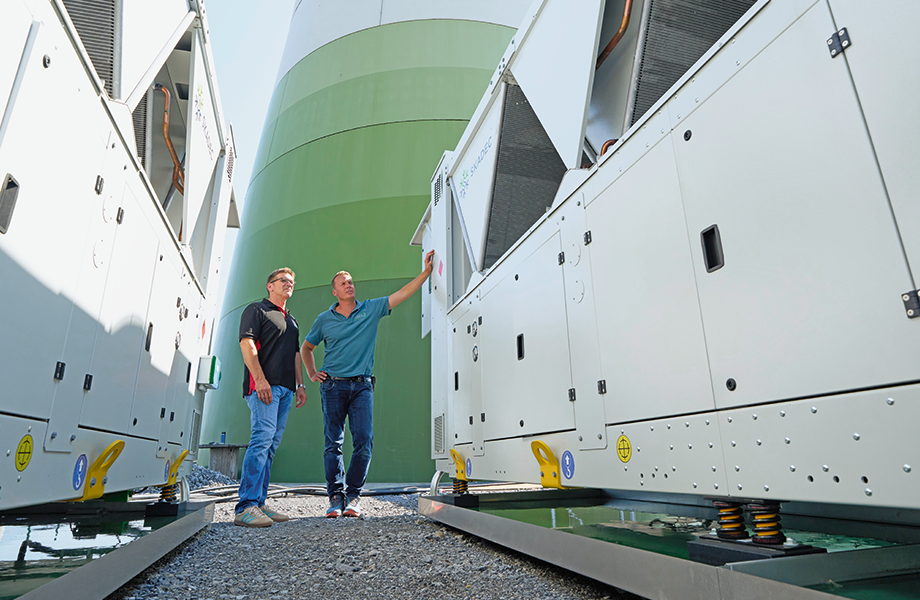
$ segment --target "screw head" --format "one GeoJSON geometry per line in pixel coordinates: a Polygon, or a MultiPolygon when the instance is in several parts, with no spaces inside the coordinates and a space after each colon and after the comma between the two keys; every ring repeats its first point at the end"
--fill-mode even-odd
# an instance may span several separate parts
{"type": "Polygon", "coordinates": [[[70,436],[70,440],[71,442],[75,441],[76,437],[75,433],[70,436]]]}
{"type": "Polygon", "coordinates": [[[691,139],[692,135],[692,131],[688,129],[684,132],[683,137],[685,141],[689,141],[691,139]]]}
{"type": "Polygon", "coordinates": [[[720,486],[716,483],[715,485],[714,483],[714,489],[718,489],[719,487],[720,486]]]}
{"type": "Polygon", "coordinates": [[[743,489],[741,484],[738,484],[737,487],[738,490],[742,490],[743,489]]]}
{"type": "Polygon", "coordinates": [[[728,418],[727,416],[727,421],[728,423],[732,423],[733,419],[730,415],[728,418]]]}
{"type": "Polygon", "coordinates": [[[889,397],[886,402],[889,406],[894,405],[895,401],[894,399],[889,397]]]}
{"type": "Polygon", "coordinates": [[[50,436],[50,439],[54,440],[57,436],[57,432],[52,432],[50,436]]]}
{"type": "Polygon", "coordinates": [[[791,443],[791,439],[787,437],[786,436],[785,440],[784,440],[786,444],[790,444],[791,443]]]}
{"type": "Polygon", "coordinates": [[[764,491],[767,492],[769,491],[769,487],[768,485],[764,485],[764,491]]]}
{"type": "Polygon", "coordinates": [[[713,448],[713,444],[711,441],[709,444],[709,448],[713,448]]]}
{"type": "Polygon", "coordinates": [[[96,484],[96,479],[94,476],[91,480],[91,487],[95,486],[96,484]]]}
{"type": "Polygon", "coordinates": [[[811,410],[812,414],[816,414],[818,411],[819,410],[815,407],[811,407],[811,410]]]}
{"type": "Polygon", "coordinates": [[[738,465],[735,466],[735,471],[738,472],[740,472],[740,466],[738,465]]]}
{"type": "Polygon", "coordinates": [[[598,440],[602,440],[602,434],[598,433],[600,434],[597,434],[597,438],[598,440]]]}
{"type": "Polygon", "coordinates": [[[51,59],[50,55],[46,54],[43,57],[43,67],[47,69],[48,68],[50,67],[51,63],[51,59]]]}
{"type": "Polygon", "coordinates": [[[828,472],[829,470],[828,464],[827,466],[826,464],[822,466],[822,470],[825,472],[828,472]]]}
{"type": "Polygon", "coordinates": [[[786,412],[781,410],[780,413],[781,418],[786,416],[786,412]]]}
{"type": "Polygon", "coordinates": [[[872,491],[870,488],[866,488],[865,491],[866,496],[872,496],[872,491]]]}
{"type": "Polygon", "coordinates": [[[762,440],[758,439],[757,438],[756,443],[759,446],[763,445],[762,444],[762,440]]]}
{"type": "Polygon", "coordinates": [[[698,486],[697,485],[697,483],[693,483],[692,486],[695,490],[698,486]]]}
{"type": "Polygon", "coordinates": [[[860,434],[856,433],[853,434],[853,439],[857,441],[860,439],[860,434]]]}
{"type": "Polygon", "coordinates": [[[717,468],[716,466],[712,466],[712,471],[715,472],[716,472],[717,468]]]}
{"type": "Polygon", "coordinates": [[[753,420],[757,420],[758,417],[756,413],[751,415],[753,420]]]}
{"type": "Polygon", "coordinates": [[[579,436],[578,438],[579,442],[582,442],[583,440],[583,436],[579,436]]]}
{"type": "Polygon", "coordinates": [[[692,444],[688,444],[688,449],[691,449],[692,451],[692,444]]]}
{"type": "Polygon", "coordinates": [[[736,442],[734,441],[732,441],[731,444],[732,447],[736,447],[736,442]]]}
{"type": "Polygon", "coordinates": [[[729,391],[733,391],[736,389],[737,385],[736,381],[732,378],[729,378],[726,382],[726,386],[729,391]]]}
{"type": "Polygon", "coordinates": [[[908,473],[911,472],[911,466],[908,464],[904,464],[903,467],[904,472],[908,473]]]}
{"type": "Polygon", "coordinates": [[[789,467],[791,472],[795,472],[796,469],[794,465],[790,465],[790,467],[789,467]]]}
{"type": "Polygon", "coordinates": [[[553,479],[554,478],[558,477],[557,472],[553,472],[552,475],[553,479]]]}

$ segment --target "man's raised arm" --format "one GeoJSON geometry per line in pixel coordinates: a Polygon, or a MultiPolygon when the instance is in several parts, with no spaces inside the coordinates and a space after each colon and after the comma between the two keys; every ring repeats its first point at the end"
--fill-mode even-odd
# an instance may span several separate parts
{"type": "Polygon", "coordinates": [[[389,296],[389,308],[391,310],[404,301],[417,291],[430,275],[432,270],[434,249],[426,253],[424,267],[421,273],[415,278],[398,291],[389,296]]]}

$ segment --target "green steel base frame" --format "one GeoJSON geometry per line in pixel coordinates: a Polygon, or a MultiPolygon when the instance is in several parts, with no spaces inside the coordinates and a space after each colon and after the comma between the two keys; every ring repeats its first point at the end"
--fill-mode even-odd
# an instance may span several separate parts
{"type": "Polygon", "coordinates": [[[129,544],[84,565],[21,596],[19,600],[57,600],[75,597],[74,593],[77,589],[81,598],[104,598],[115,592],[132,579],[208,525],[213,521],[214,506],[212,502],[188,503],[189,511],[173,522],[133,541],[129,544]]]}
{"type": "MultiPolygon", "coordinates": [[[[799,586],[820,584],[830,580],[859,579],[916,573],[920,564],[920,545],[897,546],[831,554],[820,554],[736,563],[716,567],[512,520],[439,501],[437,496],[421,496],[419,500],[419,513],[441,523],[595,580],[650,599],[715,600],[829,600],[841,597],[799,586]]],[[[556,501],[566,496],[566,491],[551,491],[545,498],[556,501]]],[[[570,498],[585,498],[590,491],[572,489],[570,498]]],[[[480,496],[483,505],[490,502],[480,496]]],[[[535,498],[532,491],[526,499],[535,498]]]]}

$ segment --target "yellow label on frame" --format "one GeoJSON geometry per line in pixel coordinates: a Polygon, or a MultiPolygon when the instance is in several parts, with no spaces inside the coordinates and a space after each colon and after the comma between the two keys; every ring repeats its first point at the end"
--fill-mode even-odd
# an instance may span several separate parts
{"type": "Polygon", "coordinates": [[[616,446],[618,458],[624,463],[630,461],[632,451],[631,444],[627,436],[621,435],[617,440],[616,446]]]}
{"type": "Polygon", "coordinates": [[[27,434],[20,440],[16,453],[15,462],[17,471],[21,472],[25,470],[29,464],[33,453],[33,439],[31,435],[27,434]]]}

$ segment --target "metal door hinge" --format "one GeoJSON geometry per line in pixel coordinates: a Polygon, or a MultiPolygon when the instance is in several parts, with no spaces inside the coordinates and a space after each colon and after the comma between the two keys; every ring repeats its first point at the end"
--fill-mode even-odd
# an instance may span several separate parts
{"type": "Polygon", "coordinates": [[[570,402],[574,402],[576,399],[576,392],[575,388],[572,388],[568,390],[568,397],[570,402]]]}
{"type": "Polygon", "coordinates": [[[584,241],[584,244],[587,245],[591,243],[592,239],[592,235],[590,230],[586,232],[585,232],[583,237],[584,241]]]}
{"type": "Polygon", "coordinates": [[[54,379],[59,381],[63,380],[66,364],[59,361],[56,365],[54,373],[54,379]]]}
{"type": "Polygon", "coordinates": [[[920,317],[920,295],[918,295],[919,290],[913,290],[902,295],[902,301],[903,301],[907,316],[912,319],[920,317]]]}
{"type": "Polygon", "coordinates": [[[472,425],[473,425],[473,417],[471,414],[469,417],[469,424],[472,425]]]}
{"type": "Polygon", "coordinates": [[[560,252],[558,255],[558,264],[561,265],[565,262],[565,259],[564,252],[560,252]]]}
{"type": "Polygon", "coordinates": [[[606,380],[599,380],[597,383],[598,394],[606,394],[607,391],[606,386],[606,380]]]}
{"type": "Polygon", "coordinates": [[[483,413],[481,413],[481,422],[483,422],[483,424],[486,420],[486,415],[483,411],[483,413]]]}
{"type": "Polygon", "coordinates": [[[101,175],[97,177],[94,189],[97,195],[101,195],[103,191],[104,187],[104,179],[101,175]]]}
{"type": "Polygon", "coordinates": [[[120,206],[117,212],[116,220],[117,224],[122,224],[124,215],[124,210],[120,206]]]}
{"type": "Polygon", "coordinates": [[[851,46],[851,42],[846,28],[844,27],[836,32],[829,38],[827,39],[827,43],[831,57],[834,58],[841,54],[851,46]]]}
{"type": "Polygon", "coordinates": [[[94,376],[90,374],[86,374],[85,377],[83,387],[84,391],[90,391],[92,386],[93,377],[94,376]]]}

